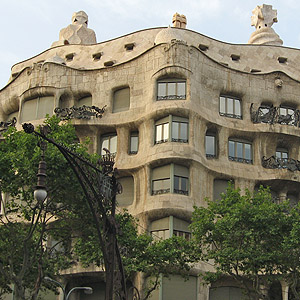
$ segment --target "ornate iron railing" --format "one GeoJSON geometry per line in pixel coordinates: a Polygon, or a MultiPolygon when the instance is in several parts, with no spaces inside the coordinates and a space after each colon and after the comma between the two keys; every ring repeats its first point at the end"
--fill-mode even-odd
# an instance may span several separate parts
{"type": "Polygon", "coordinates": [[[250,111],[251,121],[254,123],[259,123],[276,124],[291,125],[295,126],[300,127],[300,110],[296,109],[288,109],[293,112],[289,114],[280,114],[280,108],[282,107],[267,106],[261,105],[256,111],[253,107],[253,102],[250,107],[250,111]]]}
{"type": "Polygon", "coordinates": [[[6,131],[7,131],[8,128],[12,126],[15,127],[17,120],[15,117],[10,120],[3,122],[5,121],[1,121],[0,124],[0,136],[6,131]]]}
{"type": "Polygon", "coordinates": [[[168,95],[164,96],[157,96],[157,100],[184,100],[186,99],[186,95],[168,95]]]}
{"type": "Polygon", "coordinates": [[[253,163],[252,159],[248,159],[242,158],[237,157],[229,156],[229,160],[242,163],[251,164],[253,163]]]}
{"type": "Polygon", "coordinates": [[[264,168],[273,169],[286,169],[293,172],[296,171],[300,171],[300,162],[299,160],[291,159],[292,158],[284,159],[280,159],[273,155],[272,157],[266,158],[264,155],[262,158],[262,165],[264,168]]]}
{"type": "Polygon", "coordinates": [[[105,105],[103,108],[99,108],[95,106],[88,106],[84,105],[79,107],[73,106],[69,108],[60,108],[58,107],[54,109],[54,113],[61,119],[63,120],[78,119],[90,119],[91,117],[102,118],[102,116],[105,111],[105,105]]]}

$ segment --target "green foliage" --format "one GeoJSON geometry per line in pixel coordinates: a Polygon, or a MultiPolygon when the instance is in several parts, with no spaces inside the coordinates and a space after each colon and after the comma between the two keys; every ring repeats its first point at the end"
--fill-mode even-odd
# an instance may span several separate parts
{"type": "Polygon", "coordinates": [[[259,288],[261,284],[268,286],[275,280],[282,279],[292,282],[292,273],[299,272],[300,228],[299,207],[290,208],[288,201],[276,204],[272,199],[269,189],[261,187],[258,192],[251,193],[247,191],[242,196],[239,189],[234,189],[230,184],[226,193],[222,195],[220,200],[215,202],[207,200],[207,207],[195,207],[191,227],[194,238],[199,247],[202,260],[207,261],[211,259],[215,262],[216,274],[208,272],[203,277],[210,282],[217,280],[222,275],[229,275],[243,284],[249,295],[256,297],[262,296],[259,288]],[[249,283],[253,284],[251,289],[249,283]]]}
{"type": "MultiPolygon", "coordinates": [[[[41,159],[41,150],[38,145],[39,139],[32,134],[28,134],[11,127],[5,134],[4,140],[0,141],[0,190],[7,200],[5,204],[5,214],[0,215],[0,290],[9,291],[9,285],[14,285],[16,299],[26,299],[24,298],[36,299],[44,276],[55,276],[61,269],[69,266],[71,261],[70,241],[74,216],[73,211],[86,209],[86,205],[81,188],[73,172],[60,152],[54,145],[48,144],[45,153],[45,160],[47,164],[47,188],[48,196],[46,201],[39,203],[33,198],[33,193],[37,180],[38,163],[41,159]],[[63,251],[57,251],[48,245],[51,239],[56,241],[63,251]]],[[[76,142],[76,136],[74,127],[68,123],[61,125],[59,118],[53,117],[47,119],[46,123],[52,128],[48,137],[55,139],[62,144],[83,155],[88,156],[86,146],[76,142]]],[[[5,200],[1,198],[1,202],[5,200]]]]}
{"type": "MultiPolygon", "coordinates": [[[[150,296],[151,291],[157,287],[157,280],[160,275],[168,276],[172,274],[180,274],[187,277],[192,264],[197,260],[194,255],[195,251],[193,244],[181,237],[174,237],[164,240],[154,240],[152,236],[148,233],[138,233],[138,221],[130,215],[126,210],[116,216],[117,222],[119,226],[118,235],[118,241],[126,274],[126,278],[130,280],[136,272],[143,272],[148,277],[154,279],[146,291],[146,295],[145,299],[150,296]]],[[[96,230],[92,222],[88,224],[86,219],[86,225],[76,243],[74,249],[80,260],[86,266],[93,263],[101,265],[102,261],[102,254],[99,249],[98,242],[95,238],[96,230]]]]}

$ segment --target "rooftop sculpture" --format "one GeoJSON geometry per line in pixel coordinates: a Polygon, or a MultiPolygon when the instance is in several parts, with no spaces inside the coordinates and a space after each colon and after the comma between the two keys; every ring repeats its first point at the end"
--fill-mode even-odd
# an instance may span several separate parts
{"type": "Polygon", "coordinates": [[[251,18],[251,26],[255,26],[256,30],[257,31],[253,32],[247,44],[277,45],[281,45],[284,43],[271,27],[274,23],[278,22],[277,17],[277,10],[272,9],[272,5],[262,4],[264,5],[257,6],[252,12],[253,14],[251,18]]]}
{"type": "Polygon", "coordinates": [[[88,16],[84,11],[81,11],[73,13],[72,18],[72,24],[69,25],[65,28],[61,29],[60,33],[59,34],[59,41],[53,42],[52,47],[69,44],[93,44],[97,43],[96,39],[96,35],[94,31],[91,29],[87,28],[88,24],[88,16]]]}

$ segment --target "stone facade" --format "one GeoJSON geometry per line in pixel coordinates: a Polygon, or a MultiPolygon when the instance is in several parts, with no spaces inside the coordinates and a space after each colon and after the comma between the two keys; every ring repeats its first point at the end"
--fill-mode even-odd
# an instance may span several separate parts
{"type": "MultiPolygon", "coordinates": [[[[205,197],[213,198],[223,191],[224,183],[231,179],[237,188],[254,190],[260,184],[269,185],[276,198],[283,199],[287,197],[299,201],[300,175],[298,168],[291,170],[283,165],[266,168],[262,159],[273,157],[275,161],[287,159],[300,160],[299,125],[296,121],[296,113],[300,108],[300,66],[296,63],[300,58],[300,50],[280,46],[260,45],[238,45],[221,42],[187,29],[172,27],[143,30],[105,42],[89,45],[80,43],[55,46],[32,58],[13,66],[11,80],[0,92],[0,121],[7,121],[14,113],[19,129],[25,117],[23,112],[27,101],[38,97],[53,96],[53,108],[77,105],[82,98],[88,97],[93,105],[108,108],[101,119],[74,120],[80,140],[90,136],[92,143],[89,151],[100,152],[104,141],[112,141],[110,137],[117,136],[115,167],[120,171],[120,180],[124,179],[124,190],[130,188],[133,197],[125,206],[129,212],[140,219],[141,226],[150,230],[153,222],[170,217],[189,223],[194,205],[205,205],[205,197]],[[129,99],[121,101],[120,108],[117,112],[117,91],[129,89],[129,99]],[[287,121],[271,122],[268,114],[273,107],[277,108],[278,116],[286,117],[287,121]],[[138,147],[131,152],[133,132],[138,138],[138,147]],[[168,130],[162,129],[164,124],[168,124],[168,130]],[[177,131],[176,126],[181,126],[182,131],[177,131]],[[166,135],[163,140],[159,135],[166,135]]],[[[194,286],[198,300],[216,299],[208,296],[209,288],[198,283],[194,286]]],[[[198,270],[210,270],[210,265],[201,263],[198,270]]],[[[86,273],[79,267],[69,273],[86,273]]],[[[125,205],[121,194],[119,199],[120,207],[125,205]]],[[[31,119],[32,123],[41,123],[41,119],[31,119]]],[[[152,299],[162,299],[159,293],[152,299]]]]}

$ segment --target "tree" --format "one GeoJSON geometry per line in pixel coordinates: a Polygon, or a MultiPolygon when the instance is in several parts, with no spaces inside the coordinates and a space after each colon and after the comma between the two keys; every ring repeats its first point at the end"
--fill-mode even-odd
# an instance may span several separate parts
{"type": "MultiPolygon", "coordinates": [[[[52,277],[59,274],[60,270],[69,266],[73,261],[72,253],[75,253],[83,263],[88,264],[93,263],[102,264],[102,254],[97,237],[97,225],[91,215],[99,212],[91,211],[87,204],[81,187],[75,175],[65,159],[53,144],[48,144],[45,154],[45,159],[47,163],[47,184],[48,198],[42,202],[37,202],[33,197],[33,193],[39,161],[41,157],[41,150],[37,145],[40,141],[34,136],[11,128],[5,135],[5,139],[0,142],[0,190],[5,197],[9,196],[8,201],[1,200],[5,205],[5,214],[0,217],[1,224],[0,231],[0,284],[3,291],[9,291],[13,284],[15,300],[36,299],[43,284],[42,279],[46,276],[52,277]],[[70,249],[71,239],[75,239],[75,249],[70,249]],[[55,243],[53,247],[49,247],[49,241],[50,237],[55,243]],[[57,250],[57,245],[63,245],[63,252],[57,250]],[[83,221],[86,226],[82,228],[83,221]]],[[[146,234],[139,235],[136,220],[126,212],[117,215],[118,240],[125,268],[127,280],[131,281],[135,272],[143,272],[154,281],[149,287],[144,296],[146,300],[159,283],[159,274],[168,275],[176,272],[186,274],[191,266],[190,246],[188,242],[182,238],[174,238],[163,241],[154,241],[150,235],[146,234]]],[[[46,120],[51,129],[47,136],[64,145],[94,163],[101,158],[96,154],[92,155],[88,154],[86,146],[75,142],[76,136],[74,127],[69,123],[60,124],[60,119],[53,117],[46,120]]]]}
{"type": "MultiPolygon", "coordinates": [[[[148,280],[142,292],[142,299],[146,300],[150,297],[152,292],[160,285],[160,275],[167,277],[173,274],[179,274],[188,279],[188,272],[196,261],[195,250],[193,243],[181,237],[174,236],[166,240],[156,239],[143,229],[144,233],[138,234],[138,221],[125,210],[117,214],[118,236],[117,236],[123,263],[124,264],[126,280],[130,283],[134,282],[134,277],[138,272],[142,272],[148,280]]],[[[85,221],[86,225],[81,235],[77,240],[74,247],[75,252],[84,266],[96,263],[99,267],[102,263],[102,254],[94,238],[96,229],[93,222],[85,221]]]]}
{"type": "MultiPolygon", "coordinates": [[[[38,139],[14,128],[10,128],[0,143],[0,180],[1,202],[4,207],[4,211],[0,218],[0,283],[3,292],[9,292],[13,285],[14,299],[37,299],[39,291],[42,285],[42,277],[47,276],[53,276],[58,274],[59,270],[68,266],[70,254],[69,244],[71,228],[68,220],[73,216],[70,209],[73,199],[77,199],[77,205],[84,205],[83,195],[75,177],[62,156],[54,146],[48,145],[44,155],[48,165],[47,176],[47,184],[48,198],[42,202],[37,202],[32,195],[37,181],[38,162],[41,158],[41,150],[38,146],[38,139]],[[63,253],[56,251],[58,244],[62,245],[63,253]],[[57,245],[50,245],[50,239],[57,241],[57,245]],[[72,181],[72,189],[68,188],[72,181]]],[[[76,136],[74,127],[69,124],[59,125],[60,120],[54,117],[47,120],[47,124],[51,126],[51,132],[48,134],[76,151],[83,153],[87,152],[85,146],[75,142],[76,136]]]]}
{"type": "Polygon", "coordinates": [[[215,264],[216,272],[205,272],[204,277],[208,282],[213,282],[221,276],[228,275],[240,284],[251,299],[270,298],[261,287],[268,288],[275,280],[284,280],[290,284],[295,298],[300,299],[297,290],[299,276],[300,234],[300,210],[299,206],[291,208],[287,200],[279,204],[274,202],[268,189],[261,187],[258,192],[250,193],[247,189],[245,195],[241,195],[240,190],[229,185],[226,193],[222,195],[220,200],[214,202],[207,200],[207,207],[195,207],[192,219],[192,232],[199,249],[201,259],[207,261],[212,259],[215,264]]]}

